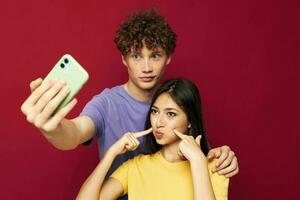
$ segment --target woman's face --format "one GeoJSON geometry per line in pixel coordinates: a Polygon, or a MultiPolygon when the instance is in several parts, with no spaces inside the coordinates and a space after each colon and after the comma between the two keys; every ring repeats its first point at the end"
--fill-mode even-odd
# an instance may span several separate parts
{"type": "Polygon", "coordinates": [[[179,138],[175,134],[173,130],[175,129],[180,132],[185,133],[190,126],[191,126],[185,113],[176,103],[171,97],[168,93],[162,93],[156,100],[151,109],[151,113],[150,117],[151,125],[153,129],[153,133],[157,143],[161,145],[170,144],[179,140],[179,138]]]}

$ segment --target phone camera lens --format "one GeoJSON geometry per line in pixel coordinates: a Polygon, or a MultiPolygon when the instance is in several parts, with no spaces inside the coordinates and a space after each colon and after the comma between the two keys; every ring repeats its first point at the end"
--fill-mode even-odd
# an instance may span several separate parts
{"type": "Polygon", "coordinates": [[[64,68],[66,66],[62,63],[60,64],[61,68],[64,68]]]}
{"type": "Polygon", "coordinates": [[[66,64],[70,61],[67,59],[68,58],[64,59],[65,64],[66,64]]]}

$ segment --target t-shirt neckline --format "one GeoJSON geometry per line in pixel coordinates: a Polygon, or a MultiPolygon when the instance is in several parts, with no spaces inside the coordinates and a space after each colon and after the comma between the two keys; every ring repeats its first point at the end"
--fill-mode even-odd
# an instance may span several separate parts
{"type": "Polygon", "coordinates": [[[147,105],[149,106],[151,102],[151,100],[149,101],[141,101],[134,98],[127,92],[124,86],[125,85],[121,85],[119,86],[121,93],[122,93],[126,96],[133,101],[138,103],[140,104],[147,105]]]}
{"type": "Polygon", "coordinates": [[[161,162],[164,166],[170,169],[181,170],[181,169],[186,167],[187,164],[188,166],[189,162],[190,161],[186,160],[175,162],[170,162],[165,159],[162,154],[161,150],[156,153],[157,155],[157,156],[161,162]]]}

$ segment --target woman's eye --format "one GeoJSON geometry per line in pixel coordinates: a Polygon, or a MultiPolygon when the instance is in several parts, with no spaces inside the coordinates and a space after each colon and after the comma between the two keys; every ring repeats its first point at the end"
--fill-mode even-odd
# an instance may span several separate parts
{"type": "Polygon", "coordinates": [[[167,115],[168,117],[172,118],[176,116],[176,113],[172,112],[168,112],[167,115]]]}
{"type": "Polygon", "coordinates": [[[151,114],[156,114],[157,112],[157,110],[153,109],[151,109],[151,114]]]}

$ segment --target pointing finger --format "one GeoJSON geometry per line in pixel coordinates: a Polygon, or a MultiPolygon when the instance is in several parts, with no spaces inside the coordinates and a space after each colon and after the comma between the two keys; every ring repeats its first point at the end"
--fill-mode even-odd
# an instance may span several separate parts
{"type": "Polygon", "coordinates": [[[135,138],[138,138],[146,135],[152,132],[152,128],[148,128],[150,129],[144,131],[133,133],[132,136],[133,134],[135,138]]]}
{"type": "Polygon", "coordinates": [[[180,132],[174,129],[174,133],[181,139],[183,139],[184,138],[184,134],[183,134],[180,132]]]}
{"type": "Polygon", "coordinates": [[[200,145],[200,141],[202,137],[202,135],[198,135],[196,139],[195,139],[197,144],[200,145]]]}

